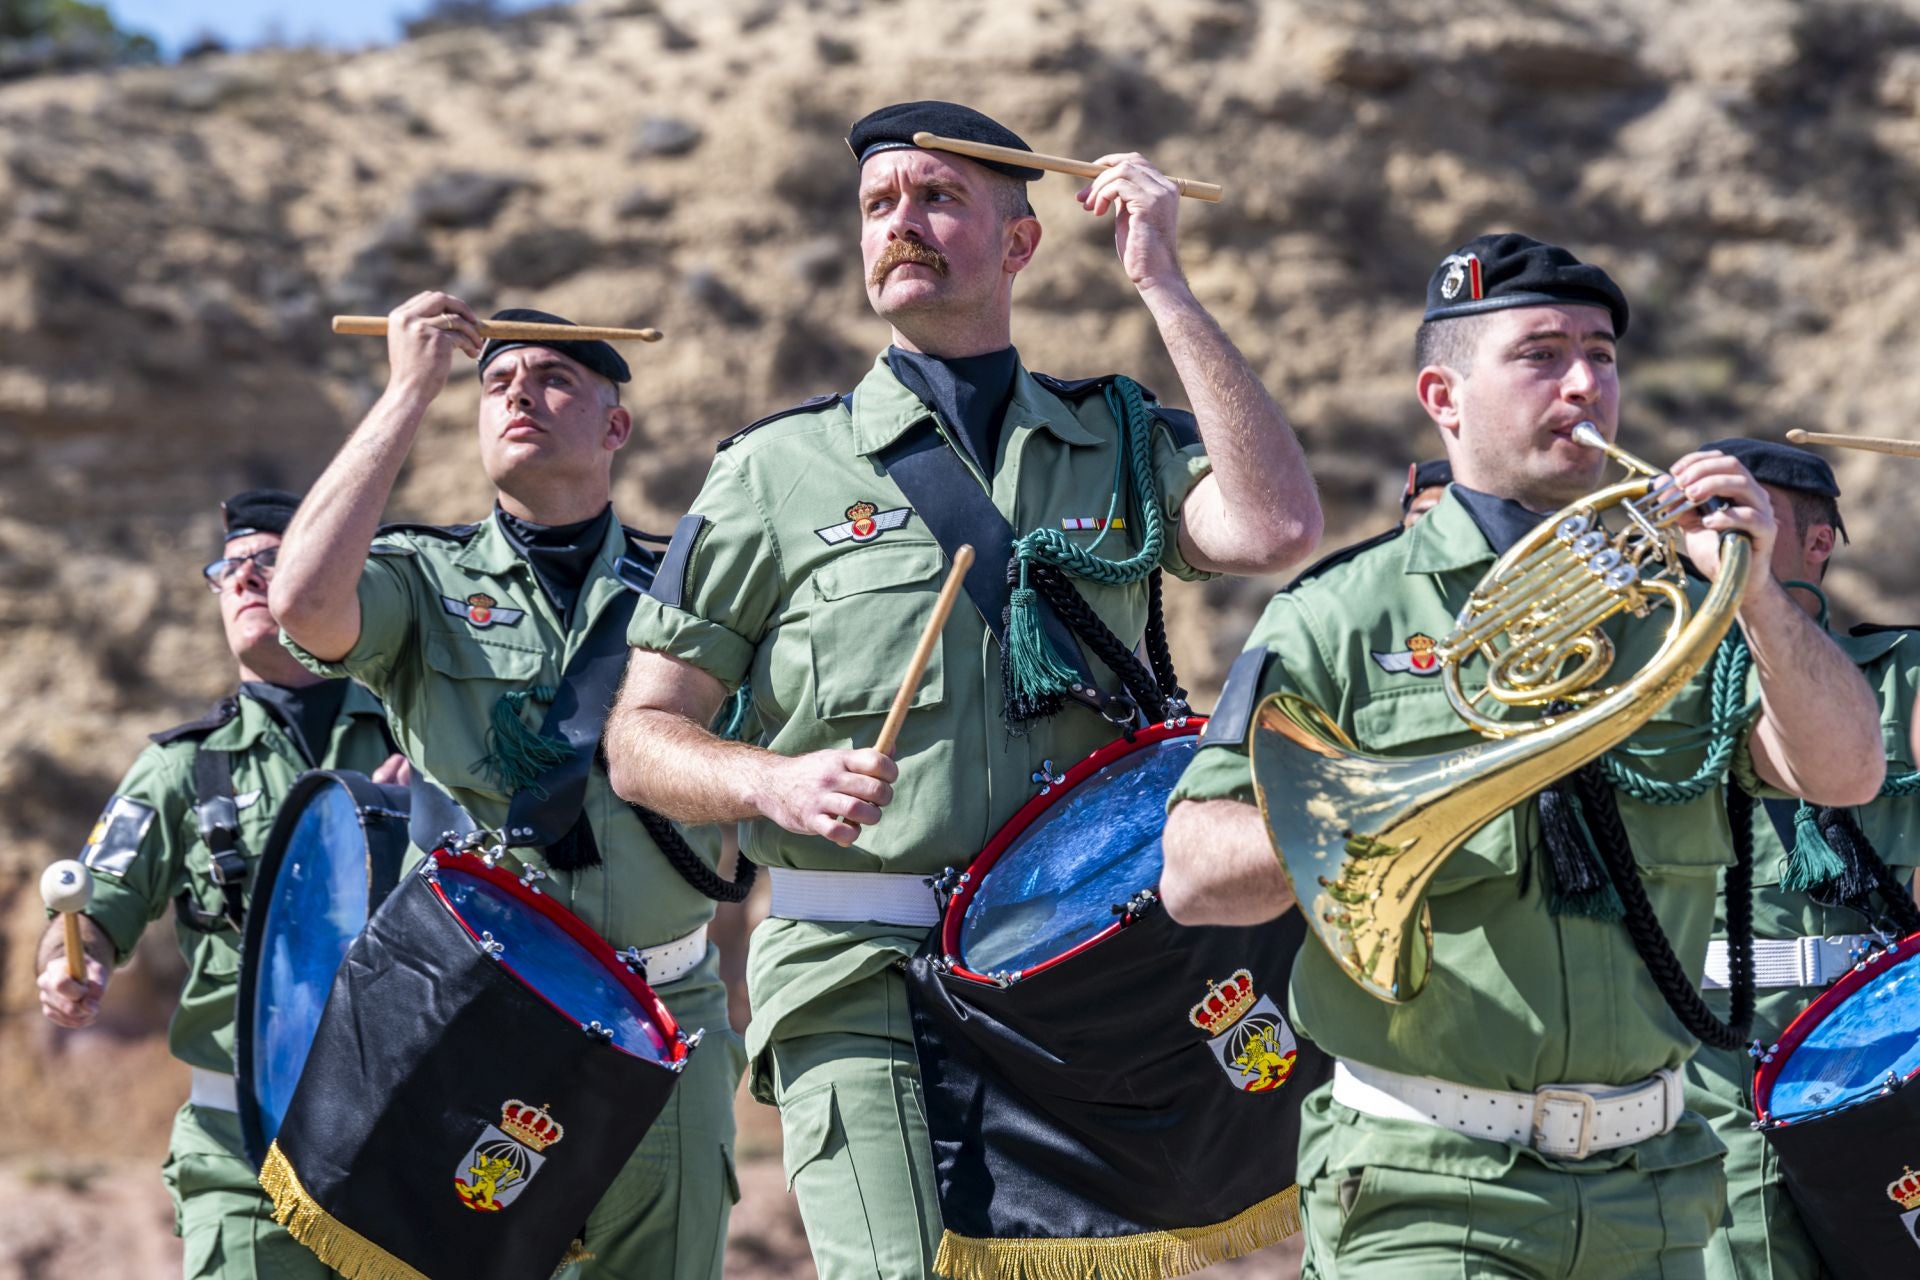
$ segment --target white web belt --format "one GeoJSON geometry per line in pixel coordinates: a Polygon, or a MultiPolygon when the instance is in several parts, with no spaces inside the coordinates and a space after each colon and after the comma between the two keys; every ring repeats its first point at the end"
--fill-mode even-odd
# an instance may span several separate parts
{"type": "MultiPolygon", "coordinates": [[[[1854,934],[1788,939],[1756,939],[1754,943],[1754,970],[1756,987],[1767,988],[1825,987],[1851,970],[1875,940],[1867,935],[1854,934]]],[[[1708,945],[1703,986],[1709,989],[1723,989],[1729,985],[1729,944],[1724,940],[1713,940],[1708,945]]]]}
{"type": "Polygon", "coordinates": [[[777,918],[826,922],[868,922],[929,928],[940,920],[939,904],[926,875],[876,872],[826,872],[767,867],[771,890],[770,915],[777,918]]]}
{"type": "Polygon", "coordinates": [[[1673,1129],[1684,1109],[1682,1083],[1678,1071],[1664,1070],[1638,1084],[1623,1086],[1549,1084],[1528,1093],[1481,1089],[1435,1078],[1406,1075],[1342,1059],[1335,1064],[1332,1100],[1353,1110],[1381,1118],[1429,1125],[1491,1141],[1524,1145],[1556,1159],[1578,1160],[1594,1152],[1627,1146],[1673,1129]]]}

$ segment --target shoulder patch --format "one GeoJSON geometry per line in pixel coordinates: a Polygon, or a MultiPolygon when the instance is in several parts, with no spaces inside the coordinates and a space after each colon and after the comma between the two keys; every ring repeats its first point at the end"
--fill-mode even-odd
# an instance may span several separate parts
{"type": "Polygon", "coordinates": [[[654,574],[649,594],[665,606],[678,609],[683,608],[692,554],[701,533],[708,523],[704,516],[689,513],[677,523],[673,537],[654,574]]]}
{"type": "Polygon", "coordinates": [[[167,745],[176,741],[203,738],[231,721],[237,716],[239,709],[237,697],[230,696],[220,700],[204,716],[149,735],[151,741],[160,745],[167,745]]]}
{"type": "Polygon", "coordinates": [[[844,397],[837,394],[826,394],[810,398],[798,404],[768,415],[749,424],[719,442],[716,447],[716,454],[739,442],[753,432],[767,425],[788,417],[820,410],[836,402],[842,401],[844,397]]]}
{"type": "Polygon", "coordinates": [[[1244,651],[1231,666],[1218,702],[1200,737],[1199,746],[1241,746],[1246,742],[1255,702],[1267,667],[1273,656],[1271,649],[1261,646],[1244,651]]]}
{"type": "Polygon", "coordinates": [[[1401,536],[1406,530],[1396,525],[1382,533],[1338,549],[1306,568],[1281,590],[1291,591],[1323,573],[1355,558],[1366,551],[1389,542],[1401,536]]]}
{"type": "Polygon", "coordinates": [[[1920,626],[1887,624],[1863,624],[1851,626],[1848,633],[1851,637],[1859,638],[1879,634],[1898,632],[1920,631],[1920,626]]]}
{"type": "Polygon", "coordinates": [[[152,806],[126,796],[115,795],[110,800],[92,828],[79,859],[92,870],[116,876],[124,876],[131,867],[156,813],[152,806]]]}

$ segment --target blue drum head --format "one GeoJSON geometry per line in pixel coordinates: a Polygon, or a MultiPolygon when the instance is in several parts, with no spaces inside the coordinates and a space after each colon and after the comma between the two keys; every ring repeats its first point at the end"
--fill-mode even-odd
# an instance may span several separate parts
{"type": "Polygon", "coordinates": [[[1905,957],[1884,965],[1864,983],[1845,991],[1836,987],[1831,1005],[1825,996],[1801,1016],[1812,1023],[1774,1067],[1769,1087],[1764,1080],[1760,1108],[1773,1119],[1787,1121],[1860,1103],[1880,1096],[1890,1080],[1904,1081],[1920,1069],[1920,951],[1909,948],[1905,957]]]}
{"type": "Polygon", "coordinates": [[[978,883],[963,911],[956,960],[974,974],[1027,971],[1085,944],[1117,924],[1114,907],[1159,884],[1163,865],[1161,841],[1167,798],[1195,751],[1197,723],[1192,732],[1159,738],[1119,756],[1073,782],[995,854],[993,845],[976,864],[978,883]]]}
{"type": "Polygon", "coordinates": [[[543,910],[532,888],[523,888],[503,872],[488,873],[441,858],[438,874],[440,894],[469,933],[485,945],[500,947],[497,957],[522,983],[574,1023],[584,1026],[596,1022],[611,1035],[611,1044],[647,1061],[669,1066],[684,1054],[675,1037],[662,1028],[651,992],[641,984],[637,993],[625,970],[594,951],[556,917],[565,909],[543,910]]]}

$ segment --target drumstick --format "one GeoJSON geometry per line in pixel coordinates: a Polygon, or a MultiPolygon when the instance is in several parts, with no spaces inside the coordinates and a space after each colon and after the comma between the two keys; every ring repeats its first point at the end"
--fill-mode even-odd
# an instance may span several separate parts
{"type": "Polygon", "coordinates": [[[1794,443],[1839,447],[1909,457],[1920,457],[1920,442],[1884,437],[1854,436],[1810,432],[1800,429],[1790,429],[1785,438],[1794,443]]]}
{"type": "MultiPolygon", "coordinates": [[[[477,322],[476,328],[481,338],[530,341],[549,340],[574,341],[629,341],[658,342],[664,335],[656,328],[629,328],[597,327],[534,322],[489,320],[477,322]]],[[[358,336],[386,336],[388,329],[388,316],[369,316],[340,315],[332,317],[331,328],[335,334],[358,336]]]]}
{"type": "Polygon", "coordinates": [[[66,966],[70,978],[84,985],[86,980],[86,962],[78,915],[90,902],[94,884],[89,869],[76,860],[62,860],[49,866],[43,874],[40,885],[43,901],[47,908],[60,915],[64,923],[66,966]]]}
{"type": "MultiPolygon", "coordinates": [[[[914,145],[922,149],[946,151],[971,157],[1090,178],[1098,176],[1107,167],[1069,158],[952,138],[918,131],[913,136],[914,145]]],[[[1185,178],[1167,177],[1183,196],[1209,202],[1221,202],[1224,193],[1221,185],[1185,178]]]]}
{"type": "Polygon", "coordinates": [[[975,559],[972,546],[963,544],[955,552],[951,568],[910,661],[902,684],[894,699],[875,746],[883,754],[892,755],[912,696],[919,683],[936,644],[950,614],[966,574],[975,559]]]}

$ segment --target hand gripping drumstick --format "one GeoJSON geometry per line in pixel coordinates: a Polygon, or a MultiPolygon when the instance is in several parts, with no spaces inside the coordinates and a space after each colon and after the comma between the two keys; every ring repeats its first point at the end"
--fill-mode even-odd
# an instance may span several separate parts
{"type": "Polygon", "coordinates": [[[1793,443],[1830,446],[1882,453],[1905,457],[1920,457],[1920,442],[1884,437],[1854,436],[1810,432],[1793,428],[1786,433],[1786,438],[1793,443]]]}
{"type": "Polygon", "coordinates": [[[93,890],[93,882],[89,869],[76,860],[63,860],[50,865],[44,872],[40,882],[41,895],[47,908],[61,915],[64,923],[67,972],[73,980],[84,985],[86,980],[86,965],[78,914],[89,904],[93,890]]]}
{"type": "MultiPolygon", "coordinates": [[[[530,341],[550,340],[569,341],[629,341],[658,342],[664,335],[655,328],[628,328],[596,327],[535,322],[490,320],[478,322],[476,328],[482,338],[530,341]]],[[[340,315],[332,317],[331,328],[335,334],[359,336],[385,336],[388,331],[388,317],[340,315]]]]}
{"type": "Polygon", "coordinates": [[[911,699],[947,621],[965,577],[975,558],[973,548],[963,544],[955,553],[949,573],[913,654],[902,684],[894,699],[875,746],[883,754],[892,756],[911,699]]]}
{"type": "MultiPolygon", "coordinates": [[[[914,145],[922,149],[946,151],[978,159],[995,161],[1089,178],[1099,176],[1107,167],[1074,159],[952,138],[925,132],[913,134],[914,145]]],[[[1182,196],[1209,202],[1221,202],[1224,193],[1221,185],[1185,178],[1167,177],[1182,196]]]]}

